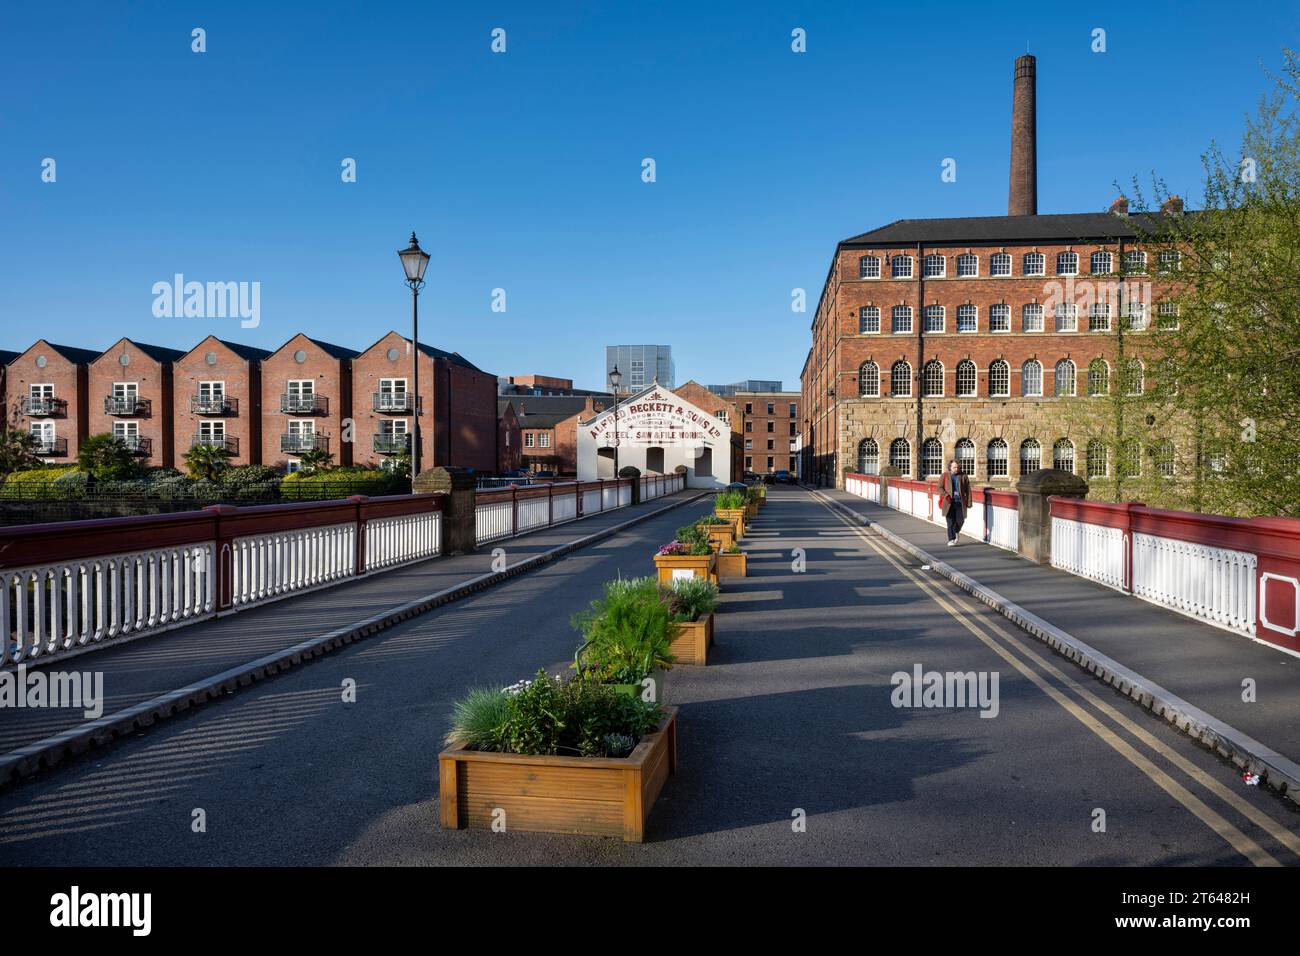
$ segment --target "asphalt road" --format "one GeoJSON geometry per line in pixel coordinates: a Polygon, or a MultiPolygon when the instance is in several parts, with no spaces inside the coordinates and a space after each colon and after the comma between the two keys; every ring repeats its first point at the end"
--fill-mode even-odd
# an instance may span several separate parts
{"type": "Polygon", "coordinates": [[[568,620],[614,575],[649,573],[653,548],[708,504],[686,506],[479,595],[433,612],[0,793],[0,863],[7,865],[352,865],[613,864],[1294,865],[1298,860],[1297,818],[1277,796],[1243,784],[1235,770],[952,588],[796,489],[780,488],[747,537],[751,577],[727,586],[709,667],[675,669],[666,680],[666,699],[679,706],[679,765],[653,810],[645,844],[566,836],[441,830],[437,821],[436,757],[452,703],[468,686],[511,683],[542,665],[557,671],[570,660],[577,640],[568,620]],[[999,715],[984,720],[975,709],[893,707],[891,674],[922,669],[999,673],[999,715]],[[342,702],[347,679],[357,681],[356,703],[342,702]],[[193,833],[195,811],[202,809],[207,832],[193,833]],[[806,813],[806,830],[791,827],[797,810],[806,813]]]}

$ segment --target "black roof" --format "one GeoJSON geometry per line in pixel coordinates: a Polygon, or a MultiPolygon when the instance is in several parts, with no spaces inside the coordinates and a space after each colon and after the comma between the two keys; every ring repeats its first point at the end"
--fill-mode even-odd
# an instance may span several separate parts
{"type": "Polygon", "coordinates": [[[458,353],[454,352],[448,352],[420,342],[419,348],[423,353],[435,359],[445,359],[456,365],[476,371],[482,371],[458,353]]]}
{"type": "Polygon", "coordinates": [[[7,365],[16,359],[21,353],[9,350],[4,350],[0,349],[0,366],[7,365]]]}
{"type": "Polygon", "coordinates": [[[307,336],[308,340],[324,351],[332,357],[340,359],[348,359],[355,358],[361,353],[352,349],[326,342],[307,336]]]}
{"type": "Polygon", "coordinates": [[[139,342],[130,338],[126,339],[142,352],[159,362],[174,362],[186,355],[186,351],[139,342]]]}
{"type": "Polygon", "coordinates": [[[587,397],[579,396],[511,396],[498,398],[498,418],[503,414],[507,405],[513,405],[521,426],[527,428],[551,428],[563,421],[583,411],[586,407],[587,397]]]}
{"type": "Polygon", "coordinates": [[[61,345],[46,341],[47,345],[69,361],[78,364],[89,364],[102,353],[98,351],[61,345]]]}
{"type": "Polygon", "coordinates": [[[225,340],[218,339],[216,340],[242,358],[252,361],[260,361],[265,359],[274,353],[267,350],[232,342],[225,340]]]}
{"type": "Polygon", "coordinates": [[[921,243],[986,243],[1031,241],[1138,238],[1145,234],[1158,234],[1164,229],[1165,213],[1135,212],[1128,216],[1106,212],[1025,216],[997,216],[900,220],[842,241],[841,246],[868,245],[899,245],[921,243]]]}

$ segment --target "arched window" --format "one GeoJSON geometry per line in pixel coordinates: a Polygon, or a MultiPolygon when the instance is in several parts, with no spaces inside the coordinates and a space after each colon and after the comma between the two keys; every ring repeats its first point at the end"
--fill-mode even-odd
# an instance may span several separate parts
{"type": "Polygon", "coordinates": [[[880,382],[879,367],[873,362],[869,361],[863,363],[860,367],[858,376],[859,382],[859,396],[864,397],[879,397],[880,391],[880,382]]]}
{"type": "Polygon", "coordinates": [[[1010,376],[1009,365],[1006,361],[999,359],[991,363],[989,367],[989,394],[994,397],[1008,397],[1010,393],[1010,376]]]}
{"type": "Polygon", "coordinates": [[[928,361],[923,368],[922,383],[923,389],[922,393],[924,397],[941,397],[944,393],[944,367],[938,359],[928,361]]]}
{"type": "Polygon", "coordinates": [[[1053,467],[1058,470],[1073,472],[1075,464],[1075,448],[1073,442],[1065,438],[1060,438],[1053,445],[1053,467]]]}
{"type": "Polygon", "coordinates": [[[978,276],[978,256],[970,253],[957,256],[957,275],[960,277],[978,276]]]}
{"type": "Polygon", "coordinates": [[[912,393],[912,369],[908,362],[901,360],[894,363],[891,369],[890,393],[896,397],[909,397],[912,393]]]}
{"type": "Polygon", "coordinates": [[[1174,443],[1167,439],[1159,442],[1152,448],[1152,455],[1157,473],[1162,476],[1171,478],[1175,476],[1176,464],[1176,452],[1174,443]]]}
{"type": "Polygon", "coordinates": [[[860,334],[880,333],[880,308],[873,306],[864,306],[860,308],[859,317],[859,330],[860,334]]]}
{"type": "Polygon", "coordinates": [[[910,334],[912,331],[912,307],[904,305],[898,305],[891,308],[891,328],[893,333],[906,333],[910,334]]]}
{"type": "Polygon", "coordinates": [[[923,314],[924,329],[926,333],[944,333],[946,323],[944,306],[935,304],[924,306],[923,314]]]}
{"type": "Polygon", "coordinates": [[[1008,447],[1006,441],[1000,438],[990,440],[986,448],[986,474],[987,478],[1008,477],[1008,447]]]}
{"type": "Polygon", "coordinates": [[[957,307],[957,332],[975,332],[978,330],[977,307],[972,304],[964,304],[957,307]]]}
{"type": "Polygon", "coordinates": [[[1124,253],[1123,261],[1125,271],[1131,273],[1145,273],[1147,257],[1145,252],[1140,250],[1129,250],[1124,253]]]}
{"type": "Polygon", "coordinates": [[[913,260],[911,256],[905,255],[896,255],[891,258],[891,276],[896,279],[901,278],[912,278],[913,274],[913,260]]]}
{"type": "Polygon", "coordinates": [[[1042,365],[1037,361],[1032,359],[1025,362],[1022,367],[1022,395],[1028,397],[1037,397],[1042,395],[1042,365]]]}
{"type": "Polygon", "coordinates": [[[1130,440],[1120,444],[1117,454],[1117,471],[1120,476],[1126,478],[1136,478],[1141,476],[1141,456],[1137,441],[1130,440]]]}
{"type": "Polygon", "coordinates": [[[1055,395],[1060,396],[1074,396],[1076,392],[1076,368],[1074,362],[1066,358],[1057,362],[1055,368],[1055,395]]]}
{"type": "Polygon", "coordinates": [[[1093,396],[1100,396],[1108,394],[1109,388],[1109,365],[1104,359],[1098,358],[1090,363],[1088,371],[1088,395],[1093,396]]]}
{"type": "Polygon", "coordinates": [[[881,262],[879,257],[875,256],[863,256],[859,258],[859,277],[864,279],[869,278],[879,278],[881,274],[881,262]]]}
{"type": "Polygon", "coordinates": [[[990,257],[990,275],[995,276],[1010,276],[1012,272],[1012,259],[1010,255],[1005,253],[996,253],[990,257]]]}
{"type": "Polygon", "coordinates": [[[1090,257],[1090,272],[1093,274],[1109,274],[1112,270],[1112,254],[1107,251],[1098,251],[1092,253],[1090,257]]]}
{"type": "Polygon", "coordinates": [[[858,445],[858,473],[868,475],[877,475],[879,470],[879,450],[877,442],[872,438],[864,438],[858,445]]]}
{"type": "Polygon", "coordinates": [[[1043,306],[1039,304],[1027,304],[1022,307],[1022,331],[1027,332],[1043,332],[1043,306]]]}
{"type": "Polygon", "coordinates": [[[925,478],[942,475],[944,471],[943,448],[941,441],[935,438],[930,438],[923,443],[922,456],[922,472],[921,477],[925,478]]]}
{"type": "Polygon", "coordinates": [[[923,262],[923,274],[925,278],[944,277],[946,273],[946,257],[936,254],[929,254],[924,257],[923,262]]]}
{"type": "Polygon", "coordinates": [[[958,397],[974,397],[977,393],[977,369],[974,362],[968,359],[960,361],[956,368],[956,388],[958,397]]]}
{"type": "Polygon", "coordinates": [[[974,477],[976,473],[975,446],[974,442],[968,438],[964,438],[957,441],[955,456],[961,472],[970,477],[974,477]]]}
{"type": "Polygon", "coordinates": [[[1104,443],[1094,438],[1087,443],[1087,477],[1091,479],[1107,477],[1109,471],[1108,456],[1108,451],[1104,443]]]}
{"type": "Polygon", "coordinates": [[[1005,304],[994,304],[989,307],[988,322],[990,332],[1010,332],[1011,328],[1010,321],[1010,307],[1005,304]]]}
{"type": "Polygon", "coordinates": [[[1074,252],[1060,252],[1056,258],[1056,275],[1077,275],[1079,268],[1078,254],[1074,252]]]}
{"type": "Polygon", "coordinates": [[[1028,253],[1023,256],[1023,275],[1028,276],[1040,276],[1045,274],[1045,256],[1040,253],[1028,253]]]}
{"type": "Polygon", "coordinates": [[[1025,476],[1041,469],[1041,445],[1036,439],[1029,438],[1021,442],[1019,455],[1020,461],[1020,476],[1025,476]]]}
{"type": "Polygon", "coordinates": [[[911,459],[910,444],[907,439],[897,438],[891,442],[890,451],[890,465],[899,471],[902,476],[911,476],[911,459]]]}
{"type": "Polygon", "coordinates": [[[1144,367],[1140,359],[1132,359],[1127,362],[1125,370],[1124,381],[1125,392],[1129,395],[1141,395],[1144,390],[1144,367]]]}

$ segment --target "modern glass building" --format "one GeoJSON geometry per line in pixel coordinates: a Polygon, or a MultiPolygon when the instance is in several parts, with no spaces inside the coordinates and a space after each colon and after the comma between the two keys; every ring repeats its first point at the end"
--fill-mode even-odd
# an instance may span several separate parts
{"type": "Polygon", "coordinates": [[[624,393],[638,390],[655,382],[670,388],[675,387],[675,370],[670,345],[620,345],[606,347],[606,385],[609,373],[617,365],[621,374],[620,392],[624,393]]]}
{"type": "Polygon", "coordinates": [[[783,391],[781,380],[744,380],[744,381],[726,385],[708,385],[708,390],[719,396],[728,397],[733,397],[739,392],[770,393],[778,393],[783,391]]]}

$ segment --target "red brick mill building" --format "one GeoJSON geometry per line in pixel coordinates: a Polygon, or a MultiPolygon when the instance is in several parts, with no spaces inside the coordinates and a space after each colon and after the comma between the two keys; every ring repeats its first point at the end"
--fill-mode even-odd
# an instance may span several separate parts
{"type": "Polygon", "coordinates": [[[937,475],[953,457],[981,483],[1008,485],[1039,467],[1061,467],[1092,478],[1106,477],[1116,465],[1116,450],[1072,427],[1064,406],[1124,386],[1132,395],[1151,387],[1160,330],[1177,324],[1177,307],[1169,294],[1177,261],[1139,248],[1139,236],[1159,231],[1162,216],[1183,214],[1176,198],[1157,214],[1132,213],[1122,196],[1107,212],[1037,215],[1034,130],[1034,57],[1016,60],[1009,215],[944,219],[903,219],[838,243],[811,327],[812,343],[802,374],[802,475],[807,482],[842,485],[845,470],[874,473],[891,464],[903,476],[937,475]],[[1113,329],[1125,317],[1133,356],[1122,370],[1115,368],[1113,329]]]}

